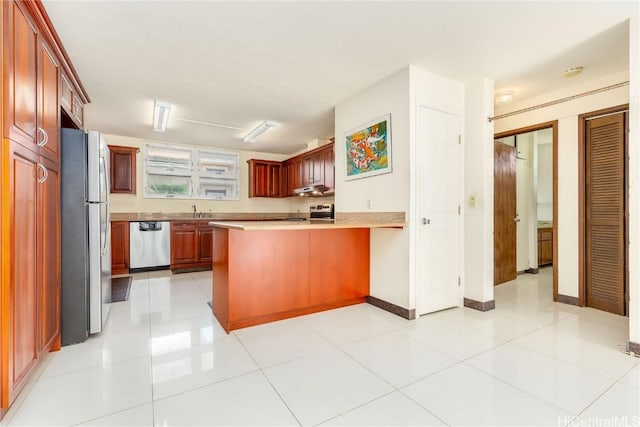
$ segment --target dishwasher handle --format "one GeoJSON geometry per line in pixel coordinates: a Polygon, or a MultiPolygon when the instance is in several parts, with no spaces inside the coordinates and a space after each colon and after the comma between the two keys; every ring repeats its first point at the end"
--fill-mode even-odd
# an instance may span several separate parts
{"type": "Polygon", "coordinates": [[[162,229],[162,223],[160,222],[139,222],[139,231],[143,232],[152,231],[161,231],[162,229]]]}

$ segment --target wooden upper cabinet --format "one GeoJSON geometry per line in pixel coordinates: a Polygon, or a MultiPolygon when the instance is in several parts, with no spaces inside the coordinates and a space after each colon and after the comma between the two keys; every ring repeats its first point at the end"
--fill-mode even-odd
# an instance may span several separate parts
{"type": "Polygon", "coordinates": [[[5,37],[4,60],[7,73],[3,78],[5,97],[5,136],[23,145],[35,150],[36,138],[38,123],[38,98],[37,94],[38,80],[37,58],[38,54],[38,32],[29,15],[22,4],[12,1],[4,1],[1,6],[5,8],[4,13],[5,37]]]}
{"type": "Polygon", "coordinates": [[[38,116],[37,143],[41,148],[41,154],[46,157],[56,162],[59,162],[60,109],[59,104],[59,94],[58,90],[59,84],[60,67],[57,60],[44,40],[41,39],[39,45],[38,100],[38,116]]]}
{"type": "Polygon", "coordinates": [[[322,156],[323,160],[322,162],[323,168],[323,172],[324,184],[328,189],[333,190],[335,187],[335,172],[334,168],[335,162],[335,158],[333,148],[333,143],[331,146],[323,152],[322,156]]]}
{"type": "Polygon", "coordinates": [[[296,195],[294,189],[314,185],[323,185],[331,190],[335,188],[334,156],[333,143],[331,143],[281,162],[254,159],[248,160],[249,168],[249,197],[287,197],[296,195]]]}
{"type": "Polygon", "coordinates": [[[110,173],[111,193],[136,194],[136,156],[139,150],[138,148],[132,147],[113,146],[109,145],[110,155],[110,173]]]}
{"type": "Polygon", "coordinates": [[[84,105],[71,84],[68,77],[63,73],[61,73],[60,82],[60,105],[65,112],[67,117],[70,118],[74,126],[80,129],[84,127],[84,105]]]}
{"type": "Polygon", "coordinates": [[[39,33],[23,3],[11,1],[3,3],[5,16],[11,18],[4,21],[7,37],[4,55],[8,73],[3,77],[7,109],[5,116],[5,136],[56,162],[59,161],[60,98],[58,89],[60,80],[60,63],[43,36],[39,33]]]}
{"type": "Polygon", "coordinates": [[[249,170],[249,197],[281,197],[281,184],[282,162],[265,160],[252,159],[248,160],[249,170]]]}

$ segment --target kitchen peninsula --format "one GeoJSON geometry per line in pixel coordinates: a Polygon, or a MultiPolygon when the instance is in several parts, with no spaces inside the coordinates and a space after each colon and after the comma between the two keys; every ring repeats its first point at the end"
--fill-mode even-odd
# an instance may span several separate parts
{"type": "Polygon", "coordinates": [[[213,313],[227,332],[236,329],[363,302],[369,294],[369,240],[371,228],[401,228],[405,227],[404,214],[371,220],[362,218],[338,219],[332,222],[294,221],[275,221],[209,222],[214,229],[213,248],[213,313]]]}

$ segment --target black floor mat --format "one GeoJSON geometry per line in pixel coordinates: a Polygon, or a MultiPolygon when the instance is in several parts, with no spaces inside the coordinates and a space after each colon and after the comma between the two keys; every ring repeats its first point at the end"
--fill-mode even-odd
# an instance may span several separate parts
{"type": "Polygon", "coordinates": [[[111,302],[116,302],[127,301],[129,296],[130,287],[132,282],[132,276],[124,276],[126,277],[111,278],[111,302]]]}

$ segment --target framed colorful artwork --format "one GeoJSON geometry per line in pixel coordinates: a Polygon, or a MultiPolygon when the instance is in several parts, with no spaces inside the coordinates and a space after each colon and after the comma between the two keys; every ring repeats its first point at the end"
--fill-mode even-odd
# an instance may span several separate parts
{"type": "Polygon", "coordinates": [[[351,180],[392,172],[391,161],[391,140],[390,113],[384,116],[366,123],[350,131],[345,134],[346,154],[346,180],[351,180]]]}

